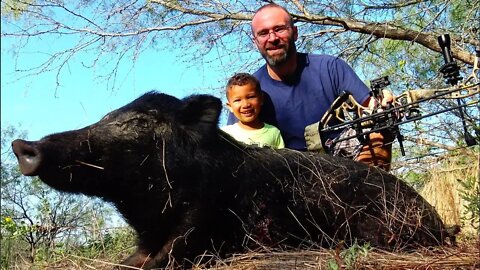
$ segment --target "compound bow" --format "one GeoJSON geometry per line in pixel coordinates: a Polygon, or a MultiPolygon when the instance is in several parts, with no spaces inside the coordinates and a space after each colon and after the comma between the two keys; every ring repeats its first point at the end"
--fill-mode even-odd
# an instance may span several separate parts
{"type": "Polygon", "coordinates": [[[476,55],[472,72],[463,82],[459,83],[462,79],[459,73],[459,68],[452,58],[450,48],[450,39],[448,35],[441,35],[438,39],[445,62],[440,71],[447,83],[452,86],[441,89],[424,89],[408,90],[396,97],[395,101],[386,108],[380,106],[380,102],[383,97],[382,90],[390,84],[387,77],[382,78],[371,81],[372,96],[377,100],[377,106],[373,109],[362,106],[347,92],[343,92],[335,101],[319,122],[320,138],[324,143],[330,132],[337,132],[350,128],[355,130],[355,135],[343,136],[328,140],[330,149],[340,142],[356,138],[362,143],[368,140],[370,133],[386,131],[390,132],[399,143],[402,155],[405,155],[403,144],[403,137],[399,129],[400,125],[454,110],[458,110],[462,123],[465,140],[468,146],[478,144],[478,132],[477,139],[468,132],[464,114],[464,109],[479,103],[478,95],[480,91],[479,69],[480,63],[480,48],[476,48],[476,55]],[[422,115],[420,111],[420,104],[435,99],[457,99],[457,105],[442,109],[422,115]],[[330,125],[333,119],[337,119],[337,124],[330,125]],[[468,103],[463,100],[470,97],[468,103]]]}

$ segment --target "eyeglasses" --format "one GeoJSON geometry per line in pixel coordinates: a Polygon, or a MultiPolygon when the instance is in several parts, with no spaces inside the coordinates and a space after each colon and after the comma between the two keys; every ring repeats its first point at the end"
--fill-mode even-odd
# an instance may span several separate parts
{"type": "Polygon", "coordinates": [[[266,40],[270,38],[270,34],[273,34],[278,37],[281,36],[282,36],[287,33],[289,28],[291,28],[291,26],[285,25],[279,25],[281,26],[277,26],[270,30],[263,30],[259,32],[257,32],[255,36],[258,40],[262,40],[262,41],[266,40]]]}

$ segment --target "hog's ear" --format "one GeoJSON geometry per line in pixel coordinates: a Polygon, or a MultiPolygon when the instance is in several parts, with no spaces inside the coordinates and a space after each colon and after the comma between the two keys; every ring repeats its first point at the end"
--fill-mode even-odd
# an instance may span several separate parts
{"type": "Polygon", "coordinates": [[[222,107],[221,100],[213,96],[207,95],[194,95],[189,97],[188,97],[183,100],[183,105],[178,112],[177,119],[184,126],[190,129],[194,129],[203,133],[206,132],[212,131],[216,129],[222,107]]]}

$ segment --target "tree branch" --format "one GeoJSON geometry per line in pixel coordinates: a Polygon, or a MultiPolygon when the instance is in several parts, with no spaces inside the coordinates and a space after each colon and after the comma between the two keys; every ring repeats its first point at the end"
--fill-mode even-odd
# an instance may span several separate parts
{"type": "MultiPolygon", "coordinates": [[[[334,26],[339,26],[347,30],[359,33],[372,35],[380,39],[386,39],[410,41],[420,44],[429,49],[437,52],[441,52],[441,49],[439,45],[435,33],[425,33],[412,30],[404,29],[400,27],[386,23],[385,24],[375,23],[367,23],[355,20],[347,19],[335,18],[320,16],[313,16],[307,17],[296,15],[292,15],[299,21],[308,22],[321,25],[334,26]]],[[[473,65],[474,61],[474,55],[464,50],[452,46],[452,56],[463,62],[473,65]]],[[[471,40],[467,41],[463,40],[465,42],[469,43],[474,46],[480,46],[480,40],[471,40]]],[[[453,40],[460,41],[457,37],[452,37],[453,40]]]]}

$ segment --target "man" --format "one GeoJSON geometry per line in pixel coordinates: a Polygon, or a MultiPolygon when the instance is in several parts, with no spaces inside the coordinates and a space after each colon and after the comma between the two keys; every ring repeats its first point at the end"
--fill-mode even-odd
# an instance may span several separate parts
{"type": "MultiPolygon", "coordinates": [[[[266,62],[254,75],[260,82],[262,90],[267,93],[261,116],[262,121],[277,126],[280,130],[286,147],[302,151],[308,150],[305,138],[305,128],[319,121],[337,97],[344,91],[348,91],[361,105],[372,105],[373,101],[370,97],[370,89],[360,80],[351,67],[342,60],[333,56],[298,53],[294,44],[298,37],[297,27],[293,24],[293,20],[286,9],[276,4],[269,4],[258,9],[252,20],[251,26],[254,43],[266,62]]],[[[381,165],[390,162],[391,150],[379,162],[377,158],[372,158],[373,153],[367,146],[360,150],[360,160],[377,165],[381,165]]],[[[327,141],[322,141],[323,147],[330,152],[334,149],[328,149],[327,141]]],[[[340,135],[341,134],[330,134],[328,140],[340,135]]],[[[230,114],[228,123],[234,122],[230,114]]]]}

